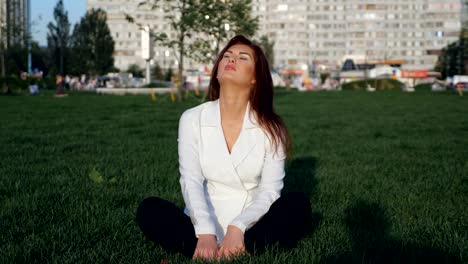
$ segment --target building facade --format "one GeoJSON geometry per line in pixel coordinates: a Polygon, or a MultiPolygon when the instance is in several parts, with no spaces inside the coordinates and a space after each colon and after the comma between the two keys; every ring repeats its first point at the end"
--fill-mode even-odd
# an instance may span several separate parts
{"type": "Polygon", "coordinates": [[[6,47],[17,45],[26,45],[28,26],[27,8],[28,0],[0,0],[0,26],[3,30],[0,30],[0,38],[4,43],[6,47]]]}
{"type": "MultiPolygon", "coordinates": [[[[162,33],[163,32],[170,36],[175,34],[172,30],[170,26],[164,18],[167,14],[160,8],[153,9],[149,6],[141,5],[139,7],[140,0],[111,0],[107,1],[99,0],[87,0],[87,10],[100,8],[107,12],[108,25],[115,43],[115,66],[123,71],[127,70],[130,65],[136,64],[143,68],[146,62],[142,56],[142,41],[141,26],[147,26],[154,32],[162,33]],[[125,18],[129,14],[135,21],[135,23],[131,23],[125,18]]],[[[153,58],[150,63],[156,64],[165,69],[178,67],[178,62],[172,49],[158,45],[152,47],[153,58]]],[[[187,69],[196,66],[192,61],[186,60],[185,65],[187,69]]]]}
{"type": "Polygon", "coordinates": [[[340,65],[346,57],[359,58],[364,61],[405,60],[403,68],[414,69],[432,69],[436,62],[440,50],[448,44],[458,39],[461,27],[462,13],[462,0],[373,0],[369,1],[353,0],[297,0],[287,1],[265,0],[255,0],[253,10],[254,14],[259,16],[261,26],[259,34],[266,35],[275,42],[275,66],[282,67],[298,64],[315,65],[319,64],[328,65],[340,65]]]}
{"type": "MultiPolygon", "coordinates": [[[[274,68],[283,68],[293,65],[322,65],[339,67],[345,59],[351,57],[367,62],[387,60],[405,60],[404,69],[432,69],[442,48],[458,39],[463,19],[467,19],[463,10],[463,0],[372,0],[368,1],[356,0],[291,0],[287,1],[271,0],[253,0],[252,14],[259,17],[260,27],[257,36],[266,35],[275,42],[274,50],[275,56],[274,68]]],[[[138,6],[139,0],[87,0],[87,9],[96,8],[103,8],[108,13],[108,24],[115,42],[115,66],[125,71],[131,63],[144,66],[145,62],[141,56],[141,35],[138,25],[127,22],[126,14],[131,15],[137,23],[146,26],[157,32],[164,32],[169,35],[174,34],[164,18],[166,14],[160,9],[153,9],[138,6]]],[[[176,68],[177,64],[173,51],[165,47],[154,46],[153,62],[157,62],[163,68],[176,68]]],[[[188,60],[186,68],[192,68],[195,64],[188,60]]]]}

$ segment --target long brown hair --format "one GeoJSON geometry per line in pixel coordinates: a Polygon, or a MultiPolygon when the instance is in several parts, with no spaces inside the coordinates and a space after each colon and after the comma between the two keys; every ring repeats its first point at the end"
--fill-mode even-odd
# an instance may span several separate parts
{"type": "Polygon", "coordinates": [[[223,54],[232,46],[236,44],[243,44],[248,46],[254,51],[255,71],[255,83],[251,91],[249,99],[250,105],[256,115],[258,121],[260,126],[266,133],[269,139],[272,142],[276,153],[281,143],[288,157],[291,158],[292,150],[291,140],[287,129],[283,121],[279,115],[275,113],[273,106],[273,83],[269,65],[265,55],[260,47],[242,35],[237,35],[231,39],[218,56],[212,70],[212,75],[209,86],[209,94],[210,100],[215,100],[219,98],[220,92],[220,84],[216,77],[218,74],[218,66],[223,57],[223,54]]]}

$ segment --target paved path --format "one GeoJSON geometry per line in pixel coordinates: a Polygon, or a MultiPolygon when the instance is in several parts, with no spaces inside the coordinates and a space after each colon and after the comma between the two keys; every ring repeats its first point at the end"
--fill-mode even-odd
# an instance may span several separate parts
{"type": "Polygon", "coordinates": [[[118,95],[131,94],[150,94],[153,92],[157,94],[162,94],[169,93],[171,89],[172,88],[97,88],[95,93],[102,94],[114,94],[118,95]]]}

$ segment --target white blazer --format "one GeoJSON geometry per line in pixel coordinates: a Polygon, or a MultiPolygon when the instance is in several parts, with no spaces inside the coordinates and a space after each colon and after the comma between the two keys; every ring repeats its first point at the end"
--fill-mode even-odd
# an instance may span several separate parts
{"type": "Polygon", "coordinates": [[[196,234],[215,234],[219,244],[222,241],[229,225],[233,225],[239,228],[244,232],[253,225],[267,212],[274,201],[279,198],[283,185],[285,157],[284,149],[280,148],[275,154],[270,141],[255,119],[255,115],[251,114],[249,103],[246,110],[241,131],[237,140],[229,154],[221,124],[219,100],[214,100],[185,111],[180,118],[178,144],[180,179],[181,188],[186,207],[185,213],[189,215],[194,226],[196,234]]]}

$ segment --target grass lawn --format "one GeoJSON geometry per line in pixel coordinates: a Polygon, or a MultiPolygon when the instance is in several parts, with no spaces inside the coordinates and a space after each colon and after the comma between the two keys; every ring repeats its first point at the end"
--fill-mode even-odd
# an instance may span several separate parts
{"type": "MultiPolygon", "coordinates": [[[[304,191],[310,196],[314,218],[312,233],[292,251],[277,253],[273,248],[263,255],[238,259],[236,263],[468,263],[468,97],[460,97],[453,93],[383,91],[372,93],[356,91],[303,93],[279,91],[276,97],[276,107],[290,129],[294,145],[294,157],[287,165],[286,191],[304,191]]],[[[72,93],[67,98],[54,98],[49,94],[34,97],[24,96],[0,96],[0,263],[159,263],[162,257],[172,263],[190,262],[179,255],[168,255],[143,237],[134,220],[136,207],[144,197],[160,196],[184,207],[178,181],[177,140],[178,118],[183,111],[198,104],[194,99],[178,104],[171,104],[167,98],[161,98],[155,103],[147,96],[105,96],[72,93]]]]}

